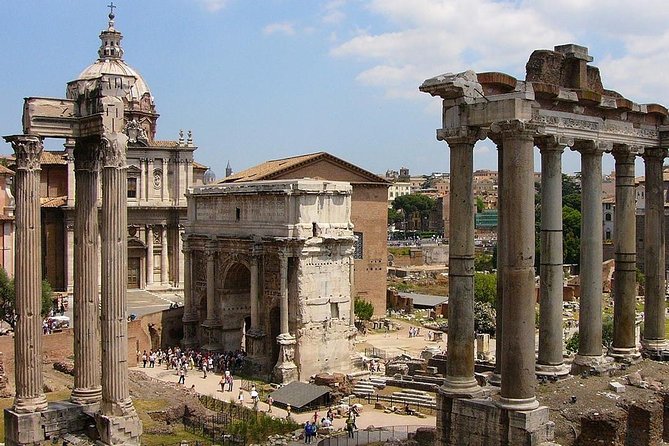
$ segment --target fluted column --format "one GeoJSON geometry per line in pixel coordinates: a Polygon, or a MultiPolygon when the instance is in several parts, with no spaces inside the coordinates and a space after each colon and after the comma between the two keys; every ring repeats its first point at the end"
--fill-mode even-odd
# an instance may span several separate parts
{"type": "Polygon", "coordinates": [[[580,289],[579,332],[579,349],[574,361],[573,371],[577,372],[579,367],[589,367],[602,362],[602,265],[603,259],[602,236],[602,151],[595,141],[579,142],[576,148],[581,153],[581,176],[582,196],[581,211],[582,215],[580,251],[580,289]]]}
{"type": "Polygon", "coordinates": [[[279,357],[273,371],[275,381],[281,383],[285,384],[299,379],[297,366],[294,361],[295,352],[296,338],[289,331],[289,315],[288,260],[289,256],[288,252],[279,252],[280,264],[280,288],[281,292],[280,305],[280,333],[277,337],[277,342],[280,347],[279,357]]]}
{"type": "Polygon", "coordinates": [[[13,409],[17,412],[24,413],[41,411],[47,408],[47,403],[43,388],[42,361],[41,279],[41,232],[40,209],[40,158],[43,147],[40,137],[25,135],[4,137],[6,141],[11,143],[16,157],[15,192],[15,220],[16,224],[15,253],[15,305],[16,321],[14,338],[15,358],[15,383],[16,391],[13,409]]]}
{"type": "Polygon", "coordinates": [[[665,229],[664,204],[663,161],[667,154],[666,149],[654,148],[646,148],[643,155],[645,166],[645,205],[644,244],[645,299],[643,345],[644,353],[652,357],[656,357],[669,350],[669,346],[666,339],[665,324],[666,317],[665,286],[665,229]]]}
{"type": "Polygon", "coordinates": [[[502,358],[504,353],[502,348],[503,330],[502,310],[503,308],[503,278],[504,256],[506,251],[505,244],[507,238],[505,233],[504,216],[506,209],[502,192],[504,187],[503,148],[501,137],[493,137],[497,147],[498,169],[498,200],[497,204],[498,214],[498,218],[496,248],[496,266],[497,270],[496,275],[496,295],[495,308],[496,312],[495,345],[495,367],[493,375],[490,380],[490,384],[497,387],[501,386],[501,370],[502,358]]]}
{"type": "MultiPolygon", "coordinates": [[[[257,330],[259,327],[258,321],[259,317],[258,311],[259,299],[258,293],[259,287],[258,260],[257,252],[252,252],[250,258],[250,289],[251,323],[251,330],[257,330]]],[[[252,250],[255,251],[255,246],[252,250]]]]}
{"type": "Polygon", "coordinates": [[[474,321],[474,214],[475,206],[473,192],[473,147],[478,138],[477,129],[466,129],[458,134],[446,136],[450,151],[450,163],[451,167],[449,205],[449,289],[448,316],[449,326],[447,346],[447,373],[440,392],[453,395],[472,395],[481,391],[474,376],[474,344],[475,340],[474,321]]]}
{"type": "Polygon", "coordinates": [[[350,292],[350,326],[355,328],[355,260],[352,255],[349,260],[349,270],[350,292]]]}
{"type": "Polygon", "coordinates": [[[635,155],[629,146],[616,145],[612,148],[615,161],[615,217],[614,222],[615,264],[613,289],[614,305],[614,324],[613,343],[611,355],[618,360],[629,361],[639,356],[635,342],[636,268],[636,234],[635,191],[635,155]]]}
{"type": "Polygon", "coordinates": [[[563,256],[562,207],[562,167],[561,158],[564,146],[554,137],[545,137],[537,140],[541,155],[541,214],[540,291],[539,348],[536,370],[539,375],[559,376],[568,375],[569,369],[564,365],[563,354],[563,256]]]}
{"type": "Polygon", "coordinates": [[[168,246],[168,236],[167,225],[162,225],[161,248],[161,284],[165,285],[169,284],[169,279],[168,246]]]}
{"type": "Polygon", "coordinates": [[[98,267],[99,257],[98,194],[98,143],[88,144],[81,142],[75,149],[76,204],[75,209],[74,252],[74,388],[71,398],[74,403],[85,404],[97,402],[102,398],[100,358],[100,321],[98,313],[100,304],[98,267]]]}
{"type": "Polygon", "coordinates": [[[533,157],[535,129],[527,124],[519,121],[510,121],[494,126],[493,131],[501,134],[503,145],[504,188],[502,192],[504,205],[509,208],[504,212],[504,225],[508,228],[503,271],[503,293],[504,299],[502,313],[504,332],[502,342],[503,354],[501,368],[501,384],[499,406],[510,410],[529,410],[537,408],[539,404],[535,396],[535,328],[534,237],[534,168],[533,157]]]}
{"type": "Polygon", "coordinates": [[[102,199],[102,278],[101,321],[102,343],[102,394],[101,415],[111,417],[133,415],[135,411],[129,396],[127,359],[128,355],[127,328],[127,170],[125,154],[127,139],[124,134],[114,134],[114,139],[104,139],[101,145],[102,181],[103,194],[102,199]]]}
{"type": "Polygon", "coordinates": [[[206,290],[207,304],[206,308],[207,312],[206,324],[210,326],[215,324],[216,320],[215,299],[215,269],[216,247],[214,243],[208,243],[205,253],[207,261],[206,266],[206,282],[207,286],[206,290]]]}
{"type": "Polygon", "coordinates": [[[154,281],[154,244],[153,227],[150,225],[146,225],[146,241],[147,247],[146,270],[146,281],[147,287],[153,285],[154,281]]]}
{"type": "Polygon", "coordinates": [[[287,277],[288,279],[288,259],[287,255],[283,254],[280,257],[280,288],[281,292],[280,303],[280,334],[289,334],[289,313],[288,290],[287,277]]]}

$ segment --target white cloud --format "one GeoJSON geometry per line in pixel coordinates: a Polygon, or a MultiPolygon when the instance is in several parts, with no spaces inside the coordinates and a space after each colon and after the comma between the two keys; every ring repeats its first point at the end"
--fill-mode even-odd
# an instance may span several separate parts
{"type": "Polygon", "coordinates": [[[322,17],[322,22],[329,24],[338,24],[344,21],[346,17],[346,15],[343,10],[342,10],[346,3],[346,0],[331,0],[326,3],[324,7],[324,13],[322,17]]]}
{"type": "Polygon", "coordinates": [[[527,59],[534,49],[552,49],[556,44],[575,43],[590,47],[590,52],[595,58],[594,65],[600,67],[605,88],[615,89],[630,99],[657,102],[669,102],[669,92],[665,94],[663,73],[669,71],[669,32],[665,31],[669,16],[669,3],[664,0],[637,0],[632,7],[627,0],[521,0],[515,1],[493,0],[470,0],[466,1],[438,0],[368,0],[365,4],[366,11],[380,20],[380,25],[354,34],[346,41],[332,42],[331,55],[338,58],[355,60],[366,64],[355,79],[362,84],[384,89],[388,97],[405,97],[398,91],[411,92],[411,97],[418,98],[417,87],[425,79],[444,72],[456,72],[471,69],[479,71],[502,71],[523,79],[527,59]]]}
{"type": "Polygon", "coordinates": [[[263,34],[268,35],[276,34],[293,35],[296,33],[294,26],[288,22],[278,22],[280,23],[275,23],[267,25],[263,29],[263,34]]]}
{"type": "Polygon", "coordinates": [[[229,0],[197,0],[207,11],[212,12],[216,12],[224,8],[229,2],[229,0]]]}

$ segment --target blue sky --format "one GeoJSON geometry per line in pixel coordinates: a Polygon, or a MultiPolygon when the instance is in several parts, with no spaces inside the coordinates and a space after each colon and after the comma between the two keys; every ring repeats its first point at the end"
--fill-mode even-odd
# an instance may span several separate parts
{"type": "MultiPolygon", "coordinates": [[[[116,0],[116,26],[124,35],[125,60],[142,74],[154,95],[159,114],[158,139],[177,139],[179,129],[191,129],[198,148],[196,158],[222,176],[228,160],[236,172],[266,160],[324,150],[376,173],[407,166],[413,174],[449,171],[447,145],[435,140],[435,129],[440,126],[440,101],[417,91],[422,80],[446,72],[456,72],[471,68],[478,71],[502,71],[523,79],[525,63],[532,50],[570,42],[588,46],[606,86],[637,102],[669,103],[664,77],[669,71],[669,3],[664,0],[525,0],[507,1],[475,0],[116,0]]],[[[22,101],[25,96],[64,97],[66,84],[97,58],[99,32],[106,27],[109,0],[17,0],[0,2],[0,53],[5,63],[0,76],[0,132],[4,135],[20,133],[22,101]]],[[[481,142],[475,150],[475,168],[496,168],[496,153],[490,142],[481,142]]],[[[579,171],[579,159],[573,152],[564,154],[565,171],[579,171]]],[[[612,170],[612,156],[606,155],[604,172],[612,170]]],[[[0,153],[10,153],[10,145],[4,145],[0,153]]],[[[60,149],[55,140],[46,147],[60,149]]]]}

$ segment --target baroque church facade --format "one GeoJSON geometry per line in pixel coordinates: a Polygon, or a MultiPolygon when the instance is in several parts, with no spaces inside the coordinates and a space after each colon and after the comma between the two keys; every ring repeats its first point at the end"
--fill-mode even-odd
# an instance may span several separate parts
{"type": "MultiPolygon", "coordinates": [[[[110,39],[107,31],[100,34],[101,43],[96,61],[84,69],[78,77],[67,84],[67,98],[75,97],[79,88],[105,75],[121,75],[135,78],[135,82],[126,98],[125,116],[127,124],[124,131],[129,137],[127,151],[128,267],[127,288],[163,290],[183,288],[183,270],[182,235],[187,212],[185,195],[190,188],[204,184],[207,167],[194,161],[195,147],[190,130],[186,135],[182,130],[176,140],[156,140],[158,114],[151,91],[142,76],[124,61],[120,32],[117,39],[110,39]]],[[[74,164],[74,141],[65,139],[63,151],[43,151],[41,158],[42,166],[40,192],[42,227],[42,273],[56,291],[72,291],[73,287],[75,169],[74,164]]]]}

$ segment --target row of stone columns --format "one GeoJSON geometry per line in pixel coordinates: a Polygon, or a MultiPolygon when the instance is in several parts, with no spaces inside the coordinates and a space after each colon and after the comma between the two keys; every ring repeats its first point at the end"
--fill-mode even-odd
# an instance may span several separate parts
{"type": "MultiPolygon", "coordinates": [[[[124,424],[133,434],[131,441],[126,437],[121,440],[130,445],[137,439],[142,430],[129,397],[127,378],[127,321],[126,314],[127,248],[126,167],[125,158],[126,136],[112,133],[109,138],[88,138],[79,140],[75,149],[76,201],[74,317],[75,341],[75,388],[72,394],[72,401],[81,404],[101,403],[98,421],[103,444],[119,444],[111,419],[117,417],[131,417],[134,421],[124,424]],[[102,242],[102,286],[101,315],[98,319],[98,238],[100,234],[102,242]],[[102,167],[102,233],[98,234],[97,207],[99,159],[102,167]],[[102,354],[100,354],[100,331],[102,336],[102,354]]],[[[14,409],[18,413],[37,412],[47,409],[47,405],[42,386],[41,256],[35,254],[41,252],[40,204],[39,199],[41,139],[35,136],[21,135],[4,138],[14,147],[17,165],[16,182],[16,220],[17,232],[15,252],[17,266],[15,274],[17,323],[15,336],[16,368],[16,394],[14,409]]]]}
{"type": "MultiPolygon", "coordinates": [[[[568,145],[581,153],[582,189],[580,336],[579,350],[574,362],[577,366],[592,367],[607,361],[602,353],[602,172],[601,161],[604,150],[611,147],[596,141],[564,141],[552,136],[539,136],[535,127],[516,121],[494,124],[490,131],[499,148],[498,299],[497,363],[493,380],[501,381],[500,407],[516,410],[528,410],[538,407],[534,391],[535,374],[562,375],[568,372],[563,360],[563,295],[562,184],[561,154],[568,145]],[[540,149],[542,160],[542,198],[539,355],[535,362],[534,206],[533,157],[535,142],[540,149]]],[[[481,130],[464,128],[446,135],[445,131],[438,136],[449,143],[452,170],[450,202],[450,275],[448,365],[442,394],[475,396],[480,391],[474,379],[473,366],[474,319],[473,314],[474,205],[472,192],[473,148],[481,130]]],[[[634,341],[636,290],[636,251],[634,185],[634,152],[628,146],[613,146],[616,163],[616,223],[615,232],[616,266],[614,278],[614,338],[611,354],[619,360],[628,361],[638,355],[634,341]]],[[[666,349],[664,318],[664,209],[662,165],[666,150],[650,148],[645,151],[647,211],[645,229],[645,251],[647,280],[646,303],[645,348],[657,351],[666,349]]]]}

